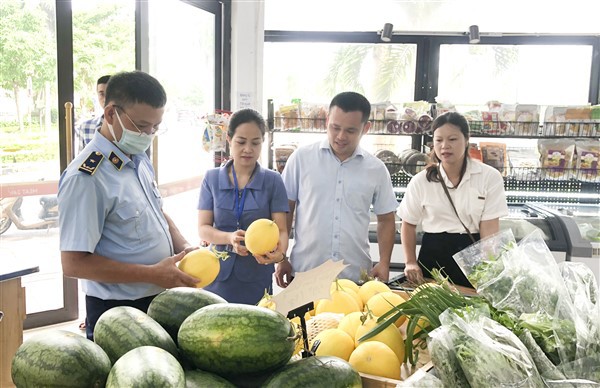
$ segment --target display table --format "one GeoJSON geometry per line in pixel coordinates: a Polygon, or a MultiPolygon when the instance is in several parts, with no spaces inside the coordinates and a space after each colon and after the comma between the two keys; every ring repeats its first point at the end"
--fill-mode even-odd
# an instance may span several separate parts
{"type": "Polygon", "coordinates": [[[32,273],[39,272],[39,267],[25,264],[19,265],[2,263],[2,269],[0,269],[0,310],[3,316],[0,321],[0,387],[10,387],[14,386],[11,377],[11,364],[14,354],[23,341],[23,322],[26,318],[25,297],[25,288],[21,286],[21,277],[32,273]]]}

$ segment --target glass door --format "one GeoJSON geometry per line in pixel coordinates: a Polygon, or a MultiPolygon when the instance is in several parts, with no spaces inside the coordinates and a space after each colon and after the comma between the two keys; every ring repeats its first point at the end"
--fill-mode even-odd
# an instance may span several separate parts
{"type": "Polygon", "coordinates": [[[22,284],[26,290],[26,312],[25,329],[77,319],[79,313],[77,280],[63,277],[60,257],[57,221],[56,196],[60,173],[72,158],[75,148],[72,141],[74,125],[98,111],[95,90],[97,77],[118,70],[132,70],[135,63],[135,1],[97,0],[50,1],[32,0],[28,1],[7,0],[0,2],[2,47],[0,85],[0,191],[3,214],[0,223],[0,268],[2,272],[14,267],[16,263],[39,267],[39,272],[23,277],[22,284]]]}
{"type": "MultiPolygon", "coordinates": [[[[64,132],[64,108],[60,108],[58,69],[61,65],[66,73],[69,63],[66,57],[57,57],[57,36],[62,32],[57,28],[58,10],[53,2],[7,0],[0,2],[1,15],[0,34],[3,38],[1,62],[0,142],[2,146],[0,156],[0,196],[2,204],[2,225],[0,239],[0,265],[3,271],[20,264],[39,267],[39,272],[22,278],[22,284],[26,290],[26,310],[28,318],[25,322],[26,328],[75,318],[77,314],[76,286],[76,281],[63,279],[58,244],[57,211],[55,205],[58,179],[61,169],[61,159],[59,142],[62,120],[64,132]]],[[[64,94],[69,95],[69,81],[64,83],[64,94]]]]}
{"type": "Polygon", "coordinates": [[[197,192],[205,171],[215,165],[213,153],[203,147],[203,135],[206,127],[205,116],[214,112],[215,108],[221,108],[221,21],[222,5],[216,1],[155,0],[145,3],[148,23],[147,27],[148,47],[147,51],[142,50],[142,69],[156,77],[165,88],[168,100],[163,121],[169,131],[157,137],[153,149],[153,157],[158,183],[165,201],[165,209],[191,243],[197,241],[197,219],[196,214],[197,192]],[[176,20],[178,23],[165,23],[164,20],[176,20]]]}

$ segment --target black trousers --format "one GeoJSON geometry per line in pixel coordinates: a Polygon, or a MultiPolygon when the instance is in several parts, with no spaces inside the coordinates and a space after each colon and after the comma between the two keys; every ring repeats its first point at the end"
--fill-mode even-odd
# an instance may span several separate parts
{"type": "Polygon", "coordinates": [[[147,312],[149,305],[156,295],[134,300],[105,300],[86,295],[86,335],[88,339],[93,340],[93,333],[95,325],[101,315],[106,311],[114,307],[121,306],[128,306],[136,308],[144,312],[147,312]]]}
{"type": "MultiPolygon", "coordinates": [[[[464,274],[453,258],[454,254],[462,250],[473,243],[468,234],[448,233],[425,233],[422,239],[421,247],[418,258],[418,262],[419,266],[423,272],[423,277],[431,277],[430,272],[433,268],[442,269],[446,276],[455,284],[468,287],[473,287],[469,282],[464,274]]],[[[478,234],[472,234],[476,241],[480,240],[480,235],[478,234]]]]}

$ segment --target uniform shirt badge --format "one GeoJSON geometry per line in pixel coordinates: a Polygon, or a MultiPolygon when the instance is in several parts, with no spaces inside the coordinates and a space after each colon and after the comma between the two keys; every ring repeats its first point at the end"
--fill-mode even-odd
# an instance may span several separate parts
{"type": "Polygon", "coordinates": [[[120,171],[121,170],[123,165],[123,161],[118,155],[113,152],[111,152],[109,156],[109,159],[110,161],[116,169],[120,171]]]}

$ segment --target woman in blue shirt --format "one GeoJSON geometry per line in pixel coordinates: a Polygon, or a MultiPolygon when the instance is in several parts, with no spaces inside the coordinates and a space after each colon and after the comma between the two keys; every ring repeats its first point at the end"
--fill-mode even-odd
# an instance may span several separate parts
{"type": "Polygon", "coordinates": [[[224,166],[207,171],[201,187],[198,208],[198,230],[200,239],[209,242],[219,251],[228,250],[229,258],[221,262],[221,268],[216,280],[205,289],[221,296],[231,303],[257,304],[266,291],[272,294],[272,275],[274,271],[274,264],[286,260],[285,252],[288,246],[288,233],[286,225],[286,214],[289,208],[285,187],[279,173],[262,168],[257,161],[260,156],[266,128],[265,121],[259,113],[251,109],[242,109],[232,115],[227,135],[232,160],[228,161],[224,166]],[[252,256],[244,246],[245,231],[252,222],[261,218],[272,219],[278,225],[280,233],[278,247],[265,255],[252,256]]]}

